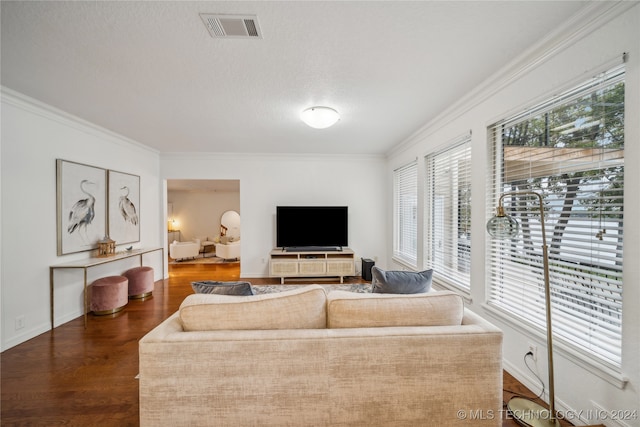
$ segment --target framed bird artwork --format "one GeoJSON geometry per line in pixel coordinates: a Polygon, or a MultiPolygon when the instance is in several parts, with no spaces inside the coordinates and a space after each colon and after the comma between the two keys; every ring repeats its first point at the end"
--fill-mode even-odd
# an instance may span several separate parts
{"type": "Polygon", "coordinates": [[[136,175],[110,170],[108,172],[108,236],[118,244],[134,243],[140,241],[140,177],[136,175]]]}
{"type": "Polygon", "coordinates": [[[57,254],[62,255],[96,249],[100,240],[106,234],[107,228],[106,211],[107,189],[107,173],[106,169],[65,160],[56,159],[57,210],[57,254]]]}

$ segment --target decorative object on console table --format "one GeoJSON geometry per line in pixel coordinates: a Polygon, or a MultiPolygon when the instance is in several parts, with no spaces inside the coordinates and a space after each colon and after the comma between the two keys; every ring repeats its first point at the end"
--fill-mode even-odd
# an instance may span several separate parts
{"type": "Polygon", "coordinates": [[[108,173],[108,231],[109,235],[122,244],[127,243],[140,242],[140,176],[109,170],[108,173]]]}
{"type": "Polygon", "coordinates": [[[115,250],[116,242],[105,235],[103,239],[98,242],[98,257],[106,257],[110,256],[115,255],[115,250]]]}
{"type": "Polygon", "coordinates": [[[105,169],[64,160],[56,159],[57,240],[57,256],[96,249],[99,240],[107,233],[106,222],[106,173],[105,169]]]}
{"type": "Polygon", "coordinates": [[[560,427],[560,421],[556,418],[555,407],[553,356],[553,342],[551,309],[548,250],[546,239],[544,207],[542,194],[532,191],[514,191],[500,194],[496,215],[489,220],[486,227],[489,234],[493,237],[499,239],[513,239],[518,235],[519,225],[515,219],[505,214],[502,200],[507,196],[532,196],[537,198],[539,208],[542,239],[542,250],[544,277],[544,286],[547,336],[548,378],[549,386],[549,410],[531,400],[521,397],[514,397],[507,402],[507,408],[518,424],[528,427],[560,427]]]}

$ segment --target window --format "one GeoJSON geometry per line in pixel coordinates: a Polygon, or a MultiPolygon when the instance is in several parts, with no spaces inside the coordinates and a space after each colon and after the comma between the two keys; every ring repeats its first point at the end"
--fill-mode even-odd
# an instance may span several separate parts
{"type": "Polygon", "coordinates": [[[416,266],[417,260],[417,162],[412,163],[394,171],[394,257],[412,266],[416,266]]]}
{"type": "Polygon", "coordinates": [[[471,139],[468,135],[452,142],[449,147],[426,157],[426,184],[425,211],[426,215],[425,266],[434,270],[434,279],[466,289],[470,288],[471,211],[471,139]]]}
{"type": "MultiPolygon", "coordinates": [[[[487,208],[496,207],[499,194],[510,191],[531,190],[543,195],[549,259],[553,328],[555,337],[577,351],[612,367],[620,367],[621,352],[624,160],[624,70],[622,66],[601,75],[597,78],[523,114],[497,123],[490,129],[493,141],[493,174],[487,208]]],[[[541,328],[545,327],[540,217],[537,200],[527,197],[505,197],[505,211],[519,221],[521,229],[518,239],[503,241],[488,239],[487,259],[490,291],[488,303],[524,323],[541,328]]]]}

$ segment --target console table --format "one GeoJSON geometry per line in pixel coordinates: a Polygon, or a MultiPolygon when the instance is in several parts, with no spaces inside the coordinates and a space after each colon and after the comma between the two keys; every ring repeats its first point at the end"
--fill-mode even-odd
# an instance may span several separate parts
{"type": "Polygon", "coordinates": [[[88,303],[87,292],[87,271],[89,268],[133,257],[139,257],[141,267],[143,263],[142,255],[157,251],[162,251],[162,274],[164,274],[164,247],[155,247],[155,248],[139,249],[123,252],[119,252],[111,256],[105,257],[93,257],[50,266],[50,303],[51,329],[54,329],[54,271],[57,269],[83,269],[84,273],[84,324],[86,329],[87,323],[87,307],[88,303]]]}
{"type": "Polygon", "coordinates": [[[355,254],[353,250],[344,247],[341,251],[310,251],[290,252],[279,249],[275,249],[271,251],[270,256],[269,268],[271,277],[280,277],[282,285],[284,283],[285,278],[296,277],[339,277],[342,284],[344,276],[351,276],[355,275],[355,254]]]}

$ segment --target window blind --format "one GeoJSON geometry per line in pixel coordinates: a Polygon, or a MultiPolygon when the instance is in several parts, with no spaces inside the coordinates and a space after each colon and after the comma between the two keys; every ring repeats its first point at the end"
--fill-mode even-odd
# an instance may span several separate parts
{"type": "Polygon", "coordinates": [[[417,262],[417,162],[413,162],[394,171],[394,257],[412,266],[416,266],[417,262]]]}
{"type": "Polygon", "coordinates": [[[471,209],[471,135],[466,135],[451,142],[447,148],[428,155],[425,159],[426,166],[425,225],[425,267],[433,269],[434,279],[466,289],[470,289],[471,209]]]}
{"type": "MultiPolygon", "coordinates": [[[[610,366],[619,367],[621,359],[622,279],[624,186],[624,67],[620,66],[518,116],[507,119],[491,127],[493,170],[487,204],[488,209],[494,209],[501,192],[528,190],[539,192],[543,195],[549,260],[553,331],[556,338],[610,366]]],[[[540,217],[536,198],[512,196],[504,199],[505,212],[519,220],[521,230],[517,239],[504,241],[488,239],[487,260],[490,292],[488,303],[520,321],[540,328],[545,329],[544,296],[540,217]]]]}

